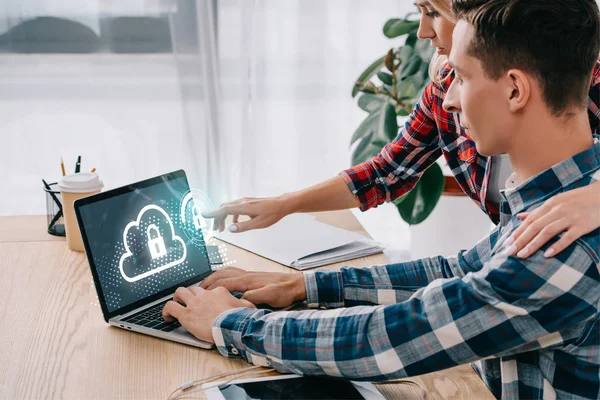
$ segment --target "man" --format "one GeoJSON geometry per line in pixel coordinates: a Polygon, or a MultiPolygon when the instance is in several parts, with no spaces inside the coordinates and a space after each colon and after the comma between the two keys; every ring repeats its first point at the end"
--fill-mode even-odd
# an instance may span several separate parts
{"type": "Polygon", "coordinates": [[[450,61],[457,75],[447,94],[444,107],[459,114],[461,123],[476,143],[479,154],[490,156],[508,152],[514,172],[511,188],[503,192],[500,226],[472,249],[450,259],[440,257],[371,268],[300,274],[247,273],[233,268],[211,275],[200,288],[176,290],[175,301],[167,303],[162,314],[167,318],[175,317],[193,334],[203,340],[214,341],[223,356],[242,357],[253,364],[270,365],[280,371],[376,381],[418,375],[471,362],[495,396],[503,398],[600,398],[600,326],[598,309],[600,301],[600,229],[582,237],[554,258],[546,258],[543,253],[560,238],[556,237],[527,259],[511,256],[514,244],[506,240],[521,222],[516,214],[534,210],[554,195],[582,187],[600,179],[600,142],[589,135],[590,127],[586,111],[586,100],[593,67],[600,51],[600,18],[595,0],[454,0],[453,9],[460,19],[454,32],[450,61]],[[267,303],[279,307],[299,300],[307,300],[311,307],[337,308],[325,311],[271,312],[253,308],[252,303],[267,303]],[[243,301],[235,299],[227,290],[246,291],[243,301]]]}

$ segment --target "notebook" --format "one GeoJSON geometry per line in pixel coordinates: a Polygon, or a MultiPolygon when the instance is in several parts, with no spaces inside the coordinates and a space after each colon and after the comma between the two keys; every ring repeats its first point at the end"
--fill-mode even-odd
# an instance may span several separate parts
{"type": "Polygon", "coordinates": [[[342,229],[317,221],[314,216],[307,214],[291,214],[268,228],[240,233],[233,233],[225,231],[216,235],[218,239],[289,267],[301,270],[312,268],[380,253],[384,250],[379,244],[360,234],[342,229]]]}

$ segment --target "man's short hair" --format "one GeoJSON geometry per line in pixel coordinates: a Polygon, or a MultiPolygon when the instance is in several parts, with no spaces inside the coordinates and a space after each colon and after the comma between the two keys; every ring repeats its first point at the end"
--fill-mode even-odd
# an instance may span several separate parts
{"type": "Polygon", "coordinates": [[[468,49],[468,54],[480,60],[487,75],[492,79],[499,79],[502,74],[513,68],[522,70],[536,77],[541,86],[544,98],[553,114],[560,116],[573,106],[586,107],[590,84],[591,74],[600,52],[600,19],[598,6],[595,0],[453,0],[453,10],[458,18],[465,20],[474,26],[475,32],[468,49]]]}

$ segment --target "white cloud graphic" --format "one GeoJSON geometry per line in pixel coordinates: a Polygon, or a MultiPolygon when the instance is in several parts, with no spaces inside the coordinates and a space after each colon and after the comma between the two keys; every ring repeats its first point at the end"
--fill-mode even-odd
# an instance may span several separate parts
{"type": "Polygon", "coordinates": [[[129,282],[135,282],[139,280],[158,273],[169,268],[171,268],[185,261],[187,254],[187,249],[183,240],[175,234],[173,224],[168,214],[160,207],[153,205],[148,205],[143,208],[138,215],[137,220],[129,223],[126,227],[123,234],[123,241],[126,252],[120,257],[119,268],[120,272],[124,279],[129,282]],[[127,276],[124,271],[124,261],[129,257],[133,255],[130,250],[127,241],[127,234],[131,228],[139,226],[143,215],[147,210],[155,210],[163,214],[166,219],[171,230],[172,239],[180,242],[183,248],[183,256],[179,259],[175,261],[132,277],[127,276]]]}

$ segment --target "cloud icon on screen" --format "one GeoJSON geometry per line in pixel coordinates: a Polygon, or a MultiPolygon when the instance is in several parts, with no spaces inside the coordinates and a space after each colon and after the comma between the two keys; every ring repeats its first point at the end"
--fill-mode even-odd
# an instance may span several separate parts
{"type": "Polygon", "coordinates": [[[119,270],[124,280],[132,283],[174,267],[184,262],[187,255],[187,251],[184,241],[175,233],[173,223],[170,217],[161,207],[154,205],[147,205],[139,213],[136,220],[129,223],[123,231],[123,241],[125,252],[121,257],[119,263],[119,270]]]}

